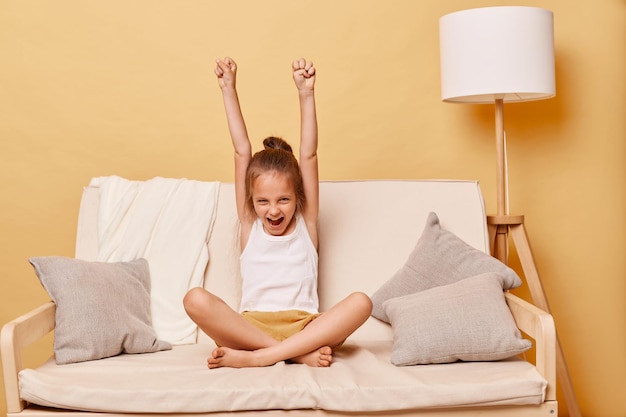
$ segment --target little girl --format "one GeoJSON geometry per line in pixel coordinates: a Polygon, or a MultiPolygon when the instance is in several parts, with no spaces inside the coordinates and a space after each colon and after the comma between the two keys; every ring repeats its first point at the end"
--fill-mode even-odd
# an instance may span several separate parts
{"type": "Polygon", "coordinates": [[[236,90],[236,63],[228,57],[218,61],[215,70],[222,93],[230,133],[235,153],[235,192],[238,217],[240,222],[241,270],[243,281],[240,313],[233,310],[220,298],[202,288],[193,288],[184,298],[185,308],[191,319],[219,345],[207,360],[208,368],[268,366],[284,360],[320,367],[330,366],[334,350],[370,317],[372,304],[368,296],[359,292],[353,293],[323,314],[318,312],[317,280],[318,262],[318,202],[317,123],[314,90],[316,71],[312,62],[301,59],[292,62],[293,78],[299,94],[301,125],[300,164],[296,159],[290,146],[282,139],[271,137],[264,140],[265,149],[253,155],[236,90]]]}

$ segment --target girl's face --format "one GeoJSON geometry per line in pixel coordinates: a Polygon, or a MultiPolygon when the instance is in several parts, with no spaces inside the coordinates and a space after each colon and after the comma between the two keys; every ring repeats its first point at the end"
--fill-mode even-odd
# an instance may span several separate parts
{"type": "Polygon", "coordinates": [[[295,214],[297,206],[296,194],[292,183],[286,174],[275,171],[269,171],[263,173],[255,179],[252,185],[252,199],[255,212],[258,217],[262,220],[264,229],[268,233],[275,236],[279,236],[287,234],[294,230],[295,226],[295,214]]]}

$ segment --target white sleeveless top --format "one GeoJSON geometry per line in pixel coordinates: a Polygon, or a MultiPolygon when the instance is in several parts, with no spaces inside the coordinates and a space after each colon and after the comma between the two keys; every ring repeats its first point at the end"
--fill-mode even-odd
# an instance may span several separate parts
{"type": "Polygon", "coordinates": [[[252,226],[248,241],[240,257],[242,281],[242,297],[239,311],[278,311],[295,309],[314,313],[318,313],[319,303],[317,289],[318,263],[318,254],[308,232],[306,225],[302,216],[297,216],[295,229],[291,234],[280,236],[273,236],[264,231],[262,221],[258,218],[252,226]]]}

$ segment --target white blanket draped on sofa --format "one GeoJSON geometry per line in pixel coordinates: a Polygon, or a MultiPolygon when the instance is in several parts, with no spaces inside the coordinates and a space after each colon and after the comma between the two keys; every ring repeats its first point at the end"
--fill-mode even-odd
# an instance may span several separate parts
{"type": "Polygon", "coordinates": [[[106,262],[128,261],[139,258],[147,259],[150,267],[151,281],[151,303],[152,323],[159,339],[175,344],[195,343],[197,328],[185,313],[181,300],[190,287],[202,286],[204,273],[209,258],[207,246],[214,220],[219,188],[219,182],[205,182],[183,179],[169,179],[157,177],[146,181],[133,181],[114,176],[92,178],[90,185],[101,187],[101,197],[98,212],[98,260],[106,262]]]}

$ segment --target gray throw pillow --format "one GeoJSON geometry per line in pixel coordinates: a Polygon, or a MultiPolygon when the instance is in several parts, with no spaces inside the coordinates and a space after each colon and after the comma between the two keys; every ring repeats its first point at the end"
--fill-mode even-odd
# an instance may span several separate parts
{"type": "Polygon", "coordinates": [[[372,295],[373,308],[372,315],[382,321],[390,322],[382,306],[384,302],[392,298],[406,295],[436,287],[453,283],[462,279],[486,272],[498,272],[501,280],[501,288],[506,290],[518,287],[521,283],[519,276],[509,267],[495,258],[471,246],[452,233],[441,228],[438,216],[432,211],[428,217],[422,234],[405,264],[385,283],[372,295]]]}
{"type": "Polygon", "coordinates": [[[396,366],[438,363],[448,363],[458,361],[493,361],[508,358],[523,352],[531,347],[532,343],[522,338],[506,302],[501,285],[501,278],[495,273],[486,273],[450,284],[386,301],[384,307],[393,327],[393,342],[391,361],[396,366]]]}
{"type": "Polygon", "coordinates": [[[56,364],[65,364],[109,357],[124,353],[145,353],[171,349],[171,344],[158,340],[151,325],[150,302],[150,278],[148,262],[144,259],[117,263],[89,262],[71,258],[51,256],[30,258],[29,261],[33,266],[42,284],[56,305],[54,348],[56,364]]]}

